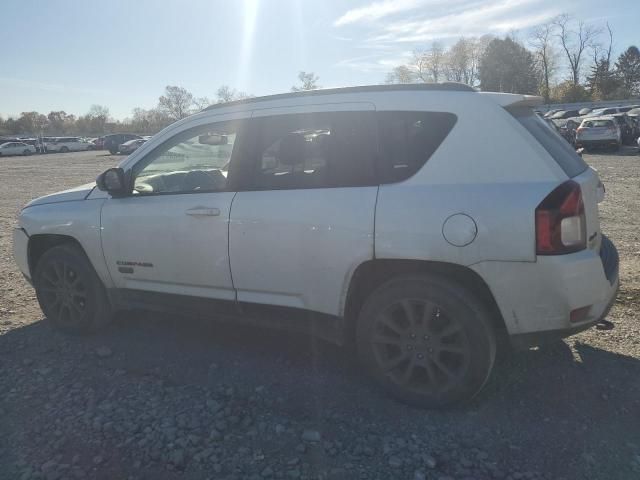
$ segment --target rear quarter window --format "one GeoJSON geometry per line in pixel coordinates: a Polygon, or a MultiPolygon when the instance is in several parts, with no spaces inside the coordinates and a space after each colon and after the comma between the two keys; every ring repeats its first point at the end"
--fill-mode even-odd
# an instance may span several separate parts
{"type": "Polygon", "coordinates": [[[579,156],[571,145],[533,112],[531,108],[514,108],[508,110],[514,117],[542,146],[570,178],[577,176],[586,170],[588,166],[584,160],[579,156]]]}
{"type": "Polygon", "coordinates": [[[390,183],[397,182],[407,179],[413,175],[428,161],[452,130],[457,120],[456,114],[444,112],[414,112],[390,111],[377,113],[379,154],[377,164],[378,175],[380,183],[390,183]]]}

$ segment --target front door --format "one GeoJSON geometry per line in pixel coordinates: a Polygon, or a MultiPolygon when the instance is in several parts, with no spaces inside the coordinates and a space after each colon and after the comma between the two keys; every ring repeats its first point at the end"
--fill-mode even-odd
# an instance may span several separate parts
{"type": "Polygon", "coordinates": [[[101,218],[103,252],[111,275],[117,288],[204,297],[226,300],[236,300],[230,272],[228,250],[228,220],[234,193],[229,186],[229,170],[235,159],[234,145],[241,134],[242,120],[231,119],[181,131],[151,151],[131,168],[132,194],[123,198],[111,198],[104,203],[101,218]]]}

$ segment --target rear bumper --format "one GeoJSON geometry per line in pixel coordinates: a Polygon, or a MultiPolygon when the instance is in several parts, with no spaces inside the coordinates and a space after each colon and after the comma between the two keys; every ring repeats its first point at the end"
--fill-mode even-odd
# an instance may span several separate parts
{"type": "Polygon", "coordinates": [[[520,347],[534,346],[552,339],[563,338],[589,328],[606,316],[615,300],[619,285],[618,271],[619,261],[617,250],[611,241],[603,234],[600,251],[586,250],[572,254],[553,256],[539,256],[536,262],[483,262],[472,267],[486,282],[493,294],[513,343],[520,347]],[[578,322],[571,322],[571,311],[588,307],[588,312],[578,322]]]}
{"type": "Polygon", "coordinates": [[[594,139],[590,140],[582,139],[576,139],[576,145],[580,147],[608,146],[617,144],[621,141],[616,138],[611,138],[609,139],[594,139]]]}

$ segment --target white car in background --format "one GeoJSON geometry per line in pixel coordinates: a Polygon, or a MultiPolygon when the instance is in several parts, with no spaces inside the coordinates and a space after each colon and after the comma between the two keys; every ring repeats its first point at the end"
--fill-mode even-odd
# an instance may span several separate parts
{"type": "Polygon", "coordinates": [[[169,126],[91,184],[33,200],[21,211],[14,233],[14,256],[21,272],[34,286],[41,307],[51,325],[66,331],[94,331],[107,323],[115,310],[147,307],[303,330],[344,345],[354,346],[366,371],[386,390],[407,403],[436,408],[471,398],[483,387],[492,370],[499,338],[524,348],[582,331],[606,316],[618,290],[618,255],[614,244],[599,230],[598,203],[605,193],[597,173],[532,110],[543,99],[524,95],[478,92],[464,84],[366,86],[277,95],[213,106],[169,126]]]}
{"type": "Polygon", "coordinates": [[[25,143],[19,142],[6,142],[0,145],[0,156],[21,155],[27,156],[33,153],[36,153],[36,149],[33,145],[29,145],[25,143]]]}
{"type": "Polygon", "coordinates": [[[576,130],[576,147],[583,147],[587,150],[594,147],[603,146],[609,146],[619,151],[622,143],[622,137],[620,127],[614,118],[610,116],[600,116],[585,118],[576,130]]]}
{"type": "Polygon", "coordinates": [[[62,153],[80,151],[84,151],[92,149],[92,145],[90,143],[79,137],[54,137],[45,143],[46,152],[52,153],[57,152],[62,153]]]}

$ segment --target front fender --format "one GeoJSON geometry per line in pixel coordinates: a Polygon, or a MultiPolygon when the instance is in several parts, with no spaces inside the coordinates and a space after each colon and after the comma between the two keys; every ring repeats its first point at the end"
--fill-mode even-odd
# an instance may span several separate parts
{"type": "Polygon", "coordinates": [[[104,202],[103,199],[72,201],[59,203],[38,205],[26,208],[21,213],[19,219],[20,225],[31,238],[37,235],[61,235],[70,237],[76,240],[84,250],[99,277],[107,288],[113,287],[113,283],[105,263],[101,245],[100,222],[101,209],[104,202]]]}

